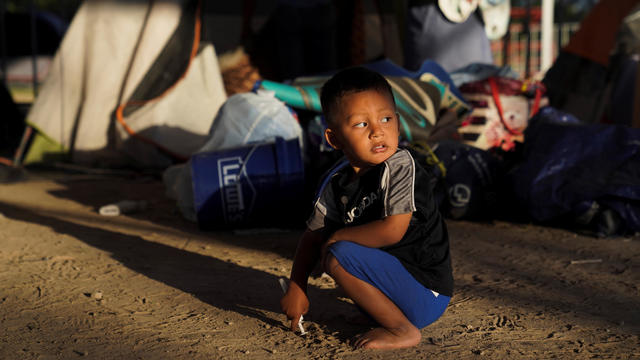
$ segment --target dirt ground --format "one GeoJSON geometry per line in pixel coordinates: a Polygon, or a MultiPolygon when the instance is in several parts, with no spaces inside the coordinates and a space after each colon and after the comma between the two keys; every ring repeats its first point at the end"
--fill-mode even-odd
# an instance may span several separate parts
{"type": "Polygon", "coordinates": [[[0,185],[0,359],[8,359],[325,359],[612,358],[640,358],[640,237],[602,239],[582,236],[569,231],[525,224],[448,221],[456,290],[447,312],[437,322],[422,330],[423,338],[417,348],[389,351],[353,350],[347,340],[368,328],[346,321],[358,312],[326,275],[314,278],[310,287],[311,311],[304,319],[308,334],[303,337],[285,329],[285,316],[279,312],[280,289],[277,279],[288,275],[299,231],[227,232],[204,232],[180,216],[173,202],[165,197],[163,184],[155,177],[130,176],[112,177],[31,172],[25,181],[0,185]],[[119,217],[101,217],[96,210],[102,205],[124,199],[147,200],[150,205],[146,211],[119,217]]]}

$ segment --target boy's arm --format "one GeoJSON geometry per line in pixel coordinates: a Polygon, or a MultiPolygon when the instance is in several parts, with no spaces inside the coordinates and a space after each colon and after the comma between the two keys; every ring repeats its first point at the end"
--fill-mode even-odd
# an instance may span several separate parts
{"type": "Polygon", "coordinates": [[[296,286],[306,294],[308,278],[316,265],[320,258],[320,250],[324,239],[321,230],[313,231],[307,229],[303,234],[298,244],[290,276],[291,283],[290,286],[296,286]]]}
{"type": "Polygon", "coordinates": [[[350,241],[367,247],[378,248],[391,245],[400,241],[408,228],[412,215],[411,213],[405,213],[388,216],[380,220],[376,220],[366,224],[350,227],[343,228],[335,232],[326,243],[325,247],[337,241],[350,241]]]}
{"type": "Polygon", "coordinates": [[[302,315],[307,313],[309,306],[308,298],[306,295],[307,290],[308,278],[319,260],[320,256],[320,251],[324,238],[322,234],[322,229],[314,231],[307,229],[300,239],[295,255],[290,277],[290,282],[287,290],[280,302],[283,311],[291,321],[291,329],[295,331],[298,323],[302,315]]]}

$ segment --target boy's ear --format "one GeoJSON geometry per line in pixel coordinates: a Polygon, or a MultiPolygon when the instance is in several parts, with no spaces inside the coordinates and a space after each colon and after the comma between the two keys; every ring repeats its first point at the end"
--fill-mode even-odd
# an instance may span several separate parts
{"type": "Polygon", "coordinates": [[[337,150],[340,150],[340,144],[335,132],[331,129],[327,127],[324,134],[327,141],[331,147],[337,150]]]}

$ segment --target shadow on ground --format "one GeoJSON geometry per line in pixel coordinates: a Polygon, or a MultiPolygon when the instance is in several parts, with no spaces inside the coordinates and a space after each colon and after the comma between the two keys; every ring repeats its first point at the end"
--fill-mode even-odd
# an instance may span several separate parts
{"type": "MultiPolygon", "coordinates": [[[[110,179],[101,178],[89,179],[85,177],[71,177],[55,181],[65,188],[50,191],[51,194],[59,198],[68,199],[94,208],[96,213],[101,206],[123,200],[143,200],[149,203],[146,210],[130,214],[128,216],[161,225],[169,225],[174,229],[201,237],[209,237],[249,249],[266,250],[286,258],[292,258],[299,235],[304,228],[302,221],[297,228],[282,229],[282,232],[253,232],[249,229],[240,233],[234,233],[230,231],[202,231],[196,223],[186,220],[179,211],[175,201],[166,197],[163,183],[152,177],[136,177],[132,179],[117,177],[110,179]],[[279,239],[275,242],[274,237],[279,239]]],[[[273,211],[287,213],[274,204],[273,211]]]]}
{"type": "MultiPolygon", "coordinates": [[[[270,317],[267,312],[280,313],[279,299],[282,295],[277,276],[264,272],[188,251],[146,240],[140,237],[83,225],[41,214],[31,210],[0,202],[0,213],[9,218],[46,226],[61,234],[69,235],[93,247],[110,253],[111,257],[130,269],[150,278],[195,296],[202,301],[220,309],[236,312],[243,315],[255,318],[274,327],[284,328],[282,320],[270,317]]],[[[327,321],[320,319],[321,326],[326,326],[328,332],[337,332],[343,341],[355,334],[358,330],[350,326],[345,330],[343,322],[328,316],[327,321]]],[[[336,298],[337,291],[310,287],[309,292],[315,301],[334,304],[333,308],[350,305],[341,303],[336,298]]]]}
{"type": "Polygon", "coordinates": [[[554,316],[560,314],[574,314],[577,321],[589,322],[595,320],[601,322],[603,327],[623,324],[640,330],[640,314],[637,310],[640,305],[640,299],[636,296],[638,279],[637,271],[640,267],[636,253],[624,250],[638,248],[634,244],[616,239],[599,239],[576,236],[572,233],[536,227],[529,227],[518,232],[511,231],[503,232],[495,227],[483,227],[472,225],[478,231],[469,235],[456,237],[461,231],[454,229],[452,239],[453,266],[456,274],[456,291],[458,295],[487,298],[494,303],[517,307],[522,312],[539,313],[543,316],[554,316]],[[572,259],[597,259],[596,264],[570,265],[572,259]]]}

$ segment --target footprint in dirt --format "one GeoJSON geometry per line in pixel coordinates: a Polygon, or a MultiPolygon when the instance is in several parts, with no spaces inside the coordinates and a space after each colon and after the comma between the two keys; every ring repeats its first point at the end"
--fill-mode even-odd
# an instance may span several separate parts
{"type": "Polygon", "coordinates": [[[490,323],[491,328],[497,329],[496,328],[502,329],[503,328],[513,328],[519,326],[516,320],[520,320],[520,316],[518,315],[514,315],[516,316],[512,319],[511,319],[504,315],[496,315],[490,323]]]}

